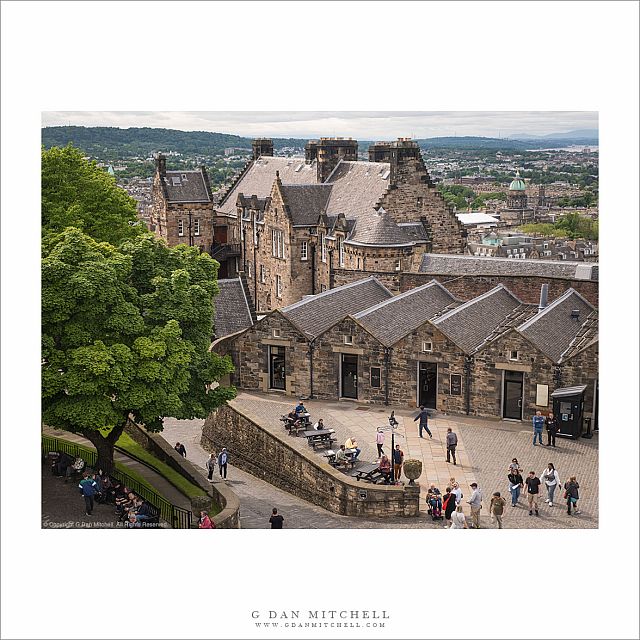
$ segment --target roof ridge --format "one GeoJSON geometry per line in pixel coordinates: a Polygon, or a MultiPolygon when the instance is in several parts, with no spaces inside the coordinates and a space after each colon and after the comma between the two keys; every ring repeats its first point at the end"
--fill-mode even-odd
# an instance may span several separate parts
{"type": "Polygon", "coordinates": [[[459,311],[470,307],[479,301],[489,297],[501,290],[505,291],[516,301],[520,304],[524,304],[521,300],[510,291],[507,287],[501,283],[492,289],[464,303],[452,310],[434,320],[434,324],[439,324],[444,320],[449,318],[459,311]]]}

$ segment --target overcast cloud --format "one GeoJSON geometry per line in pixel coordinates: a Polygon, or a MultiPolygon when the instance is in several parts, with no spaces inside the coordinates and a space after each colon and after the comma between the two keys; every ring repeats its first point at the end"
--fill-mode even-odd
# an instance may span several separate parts
{"type": "Polygon", "coordinates": [[[598,129],[598,112],[565,111],[531,112],[499,112],[495,111],[455,112],[439,111],[435,112],[401,111],[396,112],[356,111],[343,112],[297,111],[218,112],[213,111],[57,111],[43,113],[42,126],[67,125],[129,127],[159,127],[191,131],[207,131],[248,136],[287,137],[350,136],[361,139],[394,139],[398,137],[421,138],[443,136],[471,136],[505,137],[521,134],[543,135],[581,129],[598,129]]]}

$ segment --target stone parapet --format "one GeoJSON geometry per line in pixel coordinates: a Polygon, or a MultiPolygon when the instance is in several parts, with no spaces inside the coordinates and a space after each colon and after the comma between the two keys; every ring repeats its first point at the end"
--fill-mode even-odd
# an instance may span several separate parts
{"type": "Polygon", "coordinates": [[[224,445],[230,453],[230,463],[290,493],[340,515],[370,517],[418,517],[420,485],[388,486],[356,481],[329,466],[310,451],[300,450],[292,443],[287,442],[281,425],[260,425],[231,405],[225,405],[210,415],[204,423],[201,444],[207,451],[220,450],[224,445]]]}

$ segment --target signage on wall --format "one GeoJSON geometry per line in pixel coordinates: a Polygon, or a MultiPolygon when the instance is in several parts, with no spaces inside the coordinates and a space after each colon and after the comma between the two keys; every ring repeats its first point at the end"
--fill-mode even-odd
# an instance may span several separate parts
{"type": "Polygon", "coordinates": [[[462,385],[462,376],[459,374],[451,374],[450,379],[450,395],[461,395],[462,385]]]}
{"type": "Polygon", "coordinates": [[[367,491],[365,490],[359,490],[358,495],[359,499],[362,500],[366,500],[367,498],[367,491]]]}

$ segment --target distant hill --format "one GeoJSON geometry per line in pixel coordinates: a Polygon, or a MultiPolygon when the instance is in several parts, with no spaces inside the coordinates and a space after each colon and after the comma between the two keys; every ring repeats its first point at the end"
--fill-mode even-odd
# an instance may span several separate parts
{"type": "Polygon", "coordinates": [[[518,140],[527,140],[544,141],[547,143],[550,141],[562,141],[565,143],[570,143],[574,142],[579,144],[587,142],[593,144],[598,144],[599,136],[599,131],[596,129],[583,129],[579,130],[574,130],[562,133],[553,133],[544,135],[526,134],[513,134],[511,137],[518,140]]]}
{"type": "Polygon", "coordinates": [[[469,150],[523,150],[531,148],[531,143],[509,139],[502,139],[483,137],[463,136],[461,137],[437,137],[417,140],[418,144],[425,149],[435,149],[439,148],[469,150]]]}

